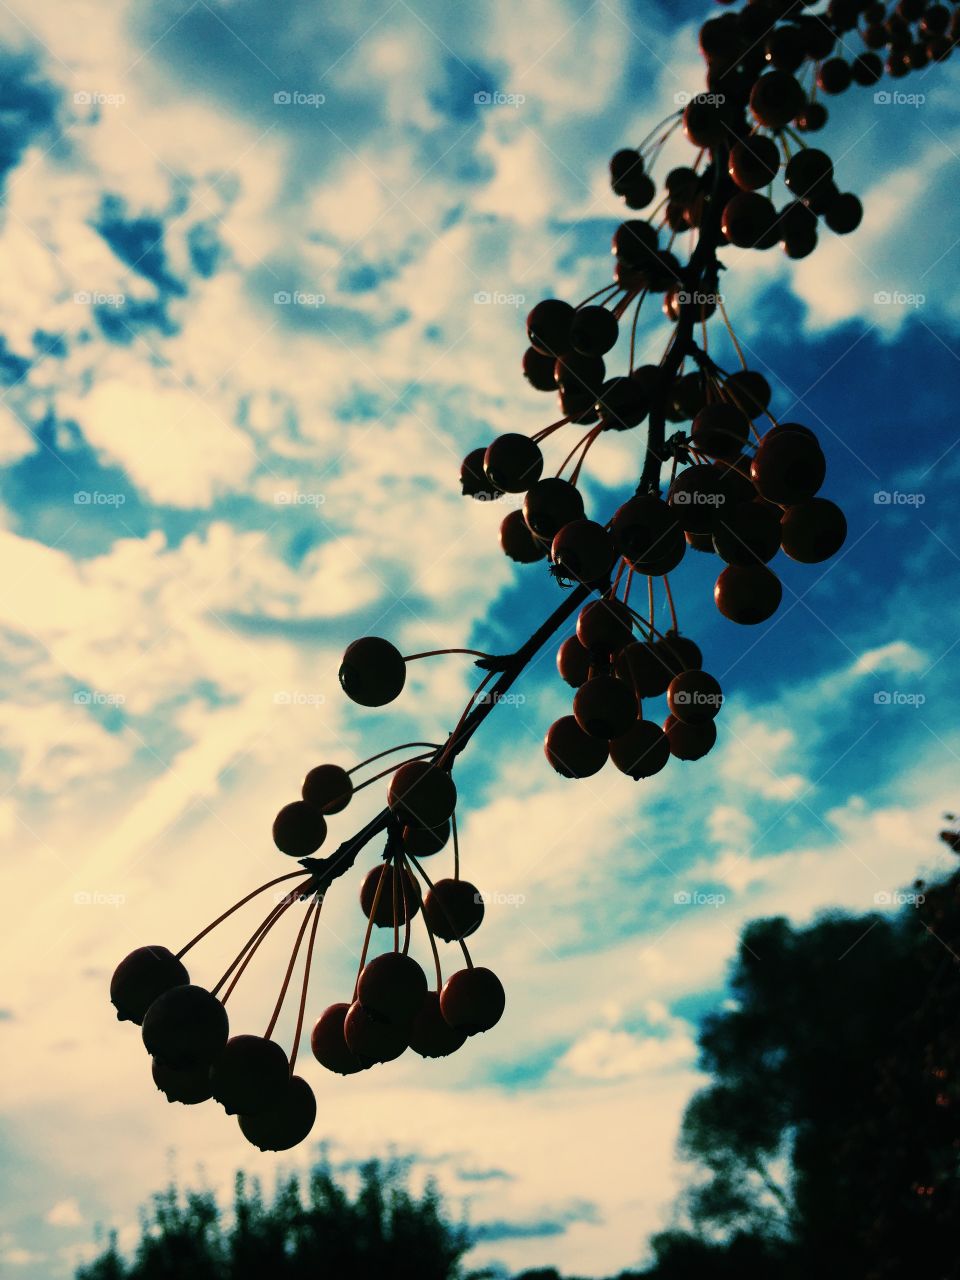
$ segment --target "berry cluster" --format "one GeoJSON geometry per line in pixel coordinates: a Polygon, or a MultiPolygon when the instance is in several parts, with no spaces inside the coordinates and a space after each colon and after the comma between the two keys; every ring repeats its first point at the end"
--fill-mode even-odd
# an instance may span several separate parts
{"type": "MultiPolygon", "coordinates": [[[[725,248],[764,250],[779,244],[791,259],[815,250],[821,223],[838,235],[854,231],[863,217],[858,197],[837,187],[831,157],[804,140],[828,121],[822,98],[946,59],[960,33],[959,8],[908,0],[894,6],[845,0],[754,0],[703,23],[699,44],[706,63],[706,89],[660,123],[638,147],[617,151],[610,163],[611,185],[630,211],[654,210],[623,222],[613,235],[613,280],[576,306],[554,297],[538,303],[528,315],[523,372],[533,389],[558,393],[560,418],[530,436],[510,432],[469,453],[460,468],[463,493],[479,500],[524,495],[499,526],[502,550],[520,564],[548,561],[552,575],[567,588],[554,611],[516,651],[503,657],[460,648],[434,652],[471,654],[484,674],[445,743],[403,743],[348,770],[326,762],[308,772],[298,799],[280,809],[272,826],[275,845],[302,868],[268,882],[220,915],[175,955],[160,945],[140,948],[120,962],[110,986],[118,1017],[141,1025],[156,1084],[170,1100],[191,1104],[216,1098],[258,1148],[283,1151],[307,1137],[317,1115],[313,1091],[295,1071],[319,915],[326,892],[374,838],[386,837],[381,862],[362,879],[359,902],[367,924],[351,999],[327,1006],[315,1023],[310,1043],[318,1063],[343,1076],[395,1059],[408,1048],[423,1057],[445,1057],[500,1020],[506,1001],[496,974],[473,964],[466,944],[485,916],[482,895],[461,876],[453,766],[477,729],[538,651],[575,617],[575,628],[556,652],[559,675],[575,692],[571,713],[549,726],[544,743],[547,760],[564,777],[589,777],[608,761],[635,780],[655,774],[673,758],[697,760],[713,747],[723,694],[692,639],[680,633],[670,578],[689,550],[720,558],[713,599],[724,618],[750,626],[770,618],[782,602],[782,585],[769,564],[778,551],[801,563],[818,563],[837,553],[847,536],[843,512],[819,493],[827,472],[824,453],[810,428],[774,418],[767,379],[747,366],[719,290],[725,248]],[[225,1003],[264,939],[294,902],[307,902],[273,1013],[263,1035],[230,1035],[225,1003]],[[636,492],[608,518],[589,518],[578,482],[588,454],[603,432],[635,430],[645,423],[646,439],[636,492]],[[193,946],[259,893],[295,878],[212,989],[192,984],[182,959],[193,946]],[[316,857],[328,834],[328,821],[348,807],[357,792],[389,775],[386,806],[327,857],[316,857]],[[670,330],[659,364],[635,362],[640,307],[651,294],[658,298],[670,330]],[[289,1057],[273,1036],[303,941],[309,929],[296,1026],[289,1057]],[[670,169],[658,204],[654,170],[667,140],[681,132],[697,151],[690,164],[670,169]],[[542,445],[571,424],[587,428],[548,475],[542,445]],[[710,354],[707,340],[718,316],[742,366],[731,373],[710,354]],[[420,917],[433,955],[435,986],[410,953],[412,925],[420,917]],[[420,864],[453,846],[453,875],[432,880],[420,864]],[[629,365],[624,373],[608,377],[607,360],[629,326],[629,365]],[[358,783],[356,772],[399,750],[416,753],[358,783]],[[465,962],[444,980],[438,942],[457,946],[465,962]],[[393,948],[367,960],[374,929],[393,930],[393,948]],[[658,590],[667,596],[669,627],[659,630],[654,610],[658,590]],[[665,694],[668,713],[662,723],[644,711],[665,694]],[[647,579],[644,611],[630,598],[640,578],[647,579]],[[689,233],[693,246],[684,264],[676,241],[689,233]],[[774,204],[774,185],[782,178],[788,199],[774,204]]],[[[339,674],[344,693],[361,706],[382,708],[403,692],[408,663],[435,653],[404,655],[384,638],[366,636],[347,647],[339,674]]]]}

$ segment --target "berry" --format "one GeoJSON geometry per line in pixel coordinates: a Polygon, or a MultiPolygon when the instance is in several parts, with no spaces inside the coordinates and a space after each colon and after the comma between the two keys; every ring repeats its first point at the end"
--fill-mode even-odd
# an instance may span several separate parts
{"type": "Polygon", "coordinates": [[[562,679],[573,688],[578,688],[588,678],[591,660],[589,653],[575,634],[566,638],[561,644],[557,652],[557,669],[562,679]]]}
{"type": "Polygon", "coordinates": [[[670,506],[654,494],[636,495],[622,505],[615,514],[611,523],[611,531],[617,551],[640,573],[659,576],[669,573],[682,559],[686,546],[681,526],[675,513],[670,506]]]}
{"type": "Polygon", "coordinates": [[[857,196],[851,193],[843,193],[836,196],[828,206],[824,215],[827,226],[837,234],[847,234],[857,229],[862,220],[863,212],[863,207],[857,196]]]}
{"type": "MultiPolygon", "coordinates": [[[[582,497],[578,489],[568,481],[554,477],[538,480],[528,491],[523,502],[523,517],[529,529],[540,537],[551,541],[564,525],[583,516],[584,506],[582,497]]],[[[547,554],[544,546],[541,554],[547,554]]]]}
{"type": "Polygon", "coordinates": [[[178,1070],[191,1070],[212,1063],[224,1048],[229,1032],[227,1013],[222,1003],[206,989],[195,985],[174,986],[158,997],[147,1010],[142,1022],[142,1038],[147,1051],[163,1065],[178,1070]]]}
{"type": "Polygon", "coordinates": [[[650,404],[649,398],[640,382],[634,377],[617,377],[604,382],[595,406],[598,417],[607,429],[620,431],[630,429],[640,424],[649,412],[650,404]]]}
{"type": "Polygon", "coordinates": [[[667,691],[667,702],[670,713],[680,722],[696,725],[713,720],[722,706],[723,696],[720,685],[713,676],[701,670],[691,670],[680,673],[673,678],[667,691]]]}
{"type": "Polygon", "coordinates": [[[778,174],[780,163],[780,153],[775,141],[762,135],[754,135],[749,138],[735,143],[730,152],[728,166],[730,176],[739,188],[745,191],[754,191],[770,184],[778,174]]]}
{"type": "Polygon", "coordinates": [[[794,72],[800,68],[807,56],[807,50],[802,29],[796,26],[788,25],[771,30],[765,45],[765,59],[771,66],[783,71],[794,72]]]}
{"type": "Polygon", "coordinates": [[[505,1006],[505,992],[499,979],[491,970],[481,967],[473,967],[453,973],[443,987],[440,994],[440,1007],[443,1018],[451,1027],[469,1036],[489,1030],[501,1019],[505,1006]]]}
{"type": "MultiPolygon", "coordinates": [[[[382,873],[382,866],[374,866],[365,876],[360,892],[360,904],[365,917],[370,918],[380,876],[384,874],[384,883],[373,924],[379,927],[392,927],[394,922],[394,901],[393,882],[398,874],[396,866],[391,863],[388,872],[382,873]]],[[[418,880],[405,868],[397,884],[397,914],[400,925],[406,924],[408,916],[412,919],[420,909],[421,897],[418,880]]]]}
{"type": "Polygon", "coordinates": [[[808,102],[797,116],[794,122],[798,130],[805,132],[818,132],[824,128],[828,119],[827,109],[819,102],[808,102]]]}
{"type": "Polygon", "coordinates": [[[780,508],[755,501],[736,505],[725,511],[721,516],[713,536],[715,552],[729,564],[747,565],[768,562],[780,548],[780,508]]]}
{"type": "Polygon", "coordinates": [[[665,692],[672,674],[661,660],[651,644],[639,642],[634,642],[626,647],[616,658],[615,667],[617,675],[635,691],[637,699],[659,696],[665,692]]]}
{"type": "Polygon", "coordinates": [[[772,203],[767,197],[752,191],[745,191],[733,196],[725,205],[722,216],[722,230],[728,241],[735,246],[743,248],[756,248],[763,247],[775,222],[776,212],[772,203]]]}
{"type": "Polygon", "coordinates": [[[725,382],[725,391],[734,399],[738,406],[752,418],[759,418],[769,406],[772,396],[772,392],[769,383],[759,372],[743,369],[731,374],[725,382]]]}
{"type": "Polygon", "coordinates": [[[277,848],[288,856],[302,858],[310,856],[320,848],[326,838],[327,828],[322,812],[301,799],[284,806],[275,817],[272,830],[272,837],[277,848]]]}
{"type": "Polygon", "coordinates": [[[723,478],[713,466],[696,465],[689,467],[677,475],[670,487],[667,501],[679,524],[686,532],[711,534],[717,525],[719,513],[726,501],[723,478]]]}
{"type": "Polygon", "coordinates": [[[528,347],[522,358],[522,372],[535,391],[548,392],[555,390],[555,380],[554,376],[555,360],[554,356],[537,351],[535,347],[528,347]]]}
{"type": "Polygon", "coordinates": [[[344,1038],[348,1050],[360,1063],[363,1068],[368,1068],[377,1063],[385,1063],[401,1056],[408,1046],[408,1034],[406,1028],[379,1020],[358,1001],[353,1001],[344,1017],[344,1038]]]}
{"type": "MultiPolygon", "coordinates": [[[[356,998],[375,1018],[393,1025],[406,1027],[413,1019],[419,1009],[428,988],[426,975],[415,959],[399,952],[387,952],[368,962],[359,975],[356,998]]],[[[424,908],[426,918],[429,899],[429,893],[424,908]]]]}
{"type": "Polygon", "coordinates": [[[881,79],[883,72],[883,63],[875,53],[868,52],[857,57],[851,65],[853,79],[859,84],[865,86],[871,86],[875,84],[881,79]]]}
{"type": "Polygon", "coordinates": [[[403,846],[405,851],[418,857],[431,855],[441,850],[448,842],[451,831],[451,825],[449,821],[435,828],[405,827],[403,833],[403,846]]]}
{"type": "Polygon", "coordinates": [[[644,173],[644,167],[643,160],[639,152],[633,149],[623,149],[616,152],[611,158],[609,167],[612,190],[619,195],[627,193],[644,173]]]}
{"type": "Polygon", "coordinates": [[[314,1026],[311,1036],[311,1047],[314,1055],[318,1062],[329,1071],[342,1075],[348,1075],[356,1073],[363,1069],[362,1064],[347,1046],[344,1033],[345,1017],[350,1006],[345,1003],[339,1003],[329,1006],[321,1015],[314,1026]]]}
{"type": "Polygon", "coordinates": [[[128,1020],[140,1025],[148,1008],[160,995],[176,986],[189,984],[189,976],[184,964],[165,947],[157,945],[137,948],[122,960],[112,975],[110,986],[110,999],[117,1011],[118,1021],[128,1020]]]}
{"type": "Polygon", "coordinates": [[[443,1018],[440,1002],[440,994],[429,990],[413,1022],[410,1032],[410,1048],[422,1057],[429,1058],[445,1057],[457,1051],[467,1039],[467,1031],[454,1028],[443,1018]]]}
{"type": "Polygon", "coordinates": [[[518,563],[533,563],[547,557],[547,545],[532,533],[525,520],[523,510],[516,510],[509,513],[501,522],[499,536],[501,548],[508,557],[518,563]]]}
{"type": "Polygon", "coordinates": [[[637,211],[646,207],[654,200],[656,193],[656,188],[652,179],[647,174],[642,174],[623,194],[625,202],[630,209],[637,211]]]}
{"type": "Polygon", "coordinates": [[[785,168],[784,181],[789,190],[799,199],[803,199],[811,191],[823,184],[832,182],[834,170],[829,156],[817,149],[807,148],[791,157],[785,168]]]}
{"type": "Polygon", "coordinates": [[[607,577],[616,557],[613,542],[608,532],[601,525],[586,519],[578,519],[565,525],[554,537],[551,548],[551,559],[568,576],[578,581],[590,584],[599,582],[607,577]]]}
{"type": "Polygon", "coordinates": [[[781,526],[782,546],[785,553],[793,559],[805,563],[818,563],[828,559],[838,551],[846,539],[847,525],[845,517],[841,509],[829,500],[815,497],[806,502],[788,507],[784,513],[781,526]]]}
{"type": "Polygon", "coordinates": [[[555,380],[562,394],[587,404],[592,409],[602,389],[605,376],[605,365],[601,356],[574,352],[557,360],[555,368],[555,380]]]}
{"type": "Polygon", "coordinates": [[[840,94],[850,87],[852,76],[850,64],[837,56],[826,61],[820,66],[817,78],[817,84],[823,91],[832,95],[840,94]]]}
{"type": "Polygon", "coordinates": [[[620,262],[635,268],[644,268],[654,261],[658,250],[658,234],[656,228],[650,223],[643,220],[628,220],[620,225],[614,233],[612,240],[612,252],[620,262]]]}
{"type": "Polygon", "coordinates": [[[615,346],[619,332],[618,321],[611,311],[602,306],[583,306],[576,311],[571,330],[571,340],[574,350],[582,355],[603,356],[615,346]]]}
{"type": "Polygon", "coordinates": [[[527,334],[532,347],[539,352],[556,358],[570,350],[571,346],[570,334],[575,313],[573,307],[567,302],[555,299],[547,299],[536,304],[527,316],[527,334]]]}
{"type": "Polygon", "coordinates": [[[581,729],[573,716],[569,715],[560,718],[552,724],[545,735],[544,750],[548,761],[557,773],[567,778],[584,778],[600,772],[608,757],[607,744],[600,739],[592,738],[581,729]]]}
{"type": "Polygon", "coordinates": [[[629,684],[613,675],[598,675],[588,679],[579,689],[573,701],[574,716],[579,726],[590,736],[608,741],[626,732],[638,715],[637,699],[629,684]]]}
{"type": "Polygon", "coordinates": [[[655,658],[661,663],[668,674],[668,680],[682,672],[698,670],[702,667],[702,654],[698,645],[687,637],[679,635],[676,631],[668,631],[664,637],[653,644],[652,649],[655,658]]]}
{"type": "Polygon", "coordinates": [[[689,141],[698,147],[713,147],[722,141],[726,134],[726,129],[720,112],[715,104],[710,101],[706,95],[698,95],[686,104],[683,114],[683,130],[689,141]]]}
{"type": "Polygon", "coordinates": [[[307,774],[302,787],[302,799],[328,816],[338,813],[346,808],[353,794],[353,785],[350,775],[340,766],[333,764],[324,764],[315,767],[307,774]]]}
{"type": "Polygon", "coordinates": [[[479,448],[469,452],[461,464],[460,477],[463,496],[471,497],[482,500],[491,500],[500,496],[500,492],[490,482],[483,468],[486,448],[479,448]]]}
{"type": "Polygon", "coordinates": [[[691,442],[697,450],[711,457],[731,459],[738,457],[749,436],[750,421],[746,413],[735,405],[724,402],[716,402],[701,409],[693,420],[691,431],[691,442]]]}
{"type": "Polygon", "coordinates": [[[455,809],[457,797],[456,787],[450,774],[427,761],[409,761],[397,769],[390,782],[387,800],[389,808],[409,825],[435,828],[450,818],[455,809]]]}
{"type": "Polygon", "coordinates": [[[671,755],[682,760],[697,760],[709,752],[715,744],[717,736],[716,726],[712,720],[694,725],[678,720],[672,715],[668,715],[663,726],[669,745],[671,755]]]}
{"type": "Polygon", "coordinates": [[[732,565],[725,568],[718,577],[714,590],[714,598],[719,611],[731,621],[744,625],[754,625],[765,621],[775,613],[782,599],[782,588],[779,580],[773,572],[763,565],[739,566],[732,565]]]}
{"type": "Polygon", "coordinates": [[[372,707],[385,705],[398,697],[404,686],[406,677],[406,665],[400,652],[388,641],[379,637],[367,636],[350,643],[344,654],[339,673],[340,684],[349,698],[360,705],[372,707]]]}
{"type": "Polygon", "coordinates": [[[610,743],[610,757],[613,763],[620,771],[637,780],[652,776],[664,768],[669,758],[669,744],[661,728],[652,721],[638,719],[624,734],[610,743]]]}
{"type": "Polygon", "coordinates": [[[447,942],[455,941],[469,936],[479,928],[484,916],[484,904],[482,896],[476,886],[465,880],[448,878],[436,881],[425,897],[423,908],[425,920],[435,935],[447,942]]]}
{"type": "Polygon", "coordinates": [[[279,1151],[288,1150],[302,1142],[309,1134],[316,1120],[316,1101],[312,1089],[302,1077],[291,1076],[280,1098],[268,1108],[253,1115],[240,1115],[238,1119],[241,1131],[251,1144],[263,1151],[279,1151]]]}
{"type": "Polygon", "coordinates": [[[518,433],[507,433],[497,438],[486,450],[484,461],[484,469],[490,483],[505,492],[522,493],[539,479],[543,468],[543,457],[538,445],[526,436],[518,433]]]}
{"type": "Polygon", "coordinates": [[[168,1102],[176,1102],[188,1105],[195,1105],[211,1099],[210,1076],[209,1068],[206,1064],[188,1071],[175,1071],[154,1059],[152,1059],[152,1077],[159,1090],[164,1093],[168,1102]]]}
{"type": "Polygon", "coordinates": [[[751,476],[759,493],[770,502],[792,504],[811,497],[818,491],[825,477],[826,462],[818,443],[812,436],[801,432],[785,430],[777,433],[768,432],[759,445],[751,466],[751,476]]]}
{"type": "Polygon", "coordinates": [[[750,94],[750,108],[758,123],[769,128],[779,130],[790,123],[804,105],[805,95],[798,81],[788,71],[772,70],[762,75],[755,81],[750,94]]]}
{"type": "Polygon", "coordinates": [[[615,598],[603,598],[589,603],[580,610],[577,621],[576,638],[584,651],[594,649],[610,653],[617,652],[632,640],[632,616],[628,607],[615,598]]]}
{"type": "Polygon", "coordinates": [[[223,1106],[227,1114],[256,1114],[277,1103],[287,1088],[289,1077],[289,1064],[284,1050],[276,1041],[253,1035],[239,1035],[230,1038],[210,1069],[210,1084],[212,1097],[223,1106]]]}
{"type": "Polygon", "coordinates": [[[700,189],[700,180],[694,169],[684,166],[673,168],[667,175],[665,181],[665,188],[671,199],[681,204],[686,205],[693,201],[700,189]]]}

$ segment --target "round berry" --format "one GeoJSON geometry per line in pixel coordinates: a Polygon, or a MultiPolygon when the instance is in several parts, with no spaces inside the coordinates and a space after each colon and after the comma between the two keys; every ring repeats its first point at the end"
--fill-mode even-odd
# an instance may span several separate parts
{"type": "Polygon", "coordinates": [[[723,140],[726,134],[726,128],[721,114],[716,105],[705,95],[697,95],[688,102],[683,111],[683,130],[688,140],[696,146],[702,148],[715,146],[723,140]]]}
{"type": "Polygon", "coordinates": [[[805,96],[802,87],[791,73],[775,69],[765,73],[755,81],[750,94],[750,108],[758,123],[769,128],[780,130],[792,121],[804,104],[805,96]]]}
{"type": "Polygon", "coordinates": [[[812,436],[801,432],[785,430],[780,432],[768,432],[759,445],[751,465],[751,477],[760,495],[771,502],[787,505],[812,497],[822,485],[826,471],[826,461],[818,443],[812,436]]]}
{"type": "Polygon", "coordinates": [[[409,825],[436,828],[452,816],[457,800],[456,787],[450,774],[427,761],[409,761],[397,769],[390,782],[387,800],[389,808],[409,825]]]}
{"type": "Polygon", "coordinates": [[[222,1003],[206,989],[195,985],[174,986],[161,995],[150,1006],[143,1017],[142,1036],[146,1050],[163,1065],[182,1071],[212,1064],[226,1044],[229,1032],[227,1013],[222,1003]]]}
{"type": "Polygon", "coordinates": [[[435,828],[405,827],[403,833],[403,846],[405,851],[417,857],[426,856],[431,856],[446,846],[451,834],[451,823],[448,821],[435,828]]]}
{"type": "Polygon", "coordinates": [[[638,700],[645,698],[659,696],[665,692],[672,674],[660,659],[653,646],[643,642],[634,642],[622,650],[617,656],[615,663],[615,669],[618,676],[633,689],[638,700]]]}
{"type": "Polygon", "coordinates": [[[820,67],[817,76],[817,84],[823,92],[833,95],[840,94],[850,87],[852,76],[850,64],[843,59],[838,57],[827,59],[820,67]]]}
{"type": "MultiPolygon", "coordinates": [[[[567,480],[554,477],[540,479],[527,491],[523,505],[523,517],[530,531],[542,538],[551,541],[564,525],[583,516],[584,504],[579,490],[567,480]]],[[[541,554],[547,554],[544,546],[541,554]]]]}
{"type": "Polygon", "coordinates": [[[571,347],[571,329],[575,312],[573,307],[567,302],[555,299],[547,299],[536,304],[529,313],[527,319],[527,332],[530,343],[537,351],[555,358],[568,352],[571,347]]]}
{"type": "Polygon", "coordinates": [[[560,718],[552,724],[545,735],[544,749],[548,762],[559,775],[569,778],[584,778],[594,775],[602,769],[608,757],[607,743],[585,733],[572,715],[560,718]]]}
{"type": "Polygon", "coordinates": [[[615,514],[611,523],[611,531],[616,549],[639,573],[661,576],[675,568],[682,558],[686,547],[681,525],[674,510],[654,494],[635,495],[622,505],[615,514]]]}
{"type": "Polygon", "coordinates": [[[709,752],[716,743],[717,731],[713,720],[697,724],[684,723],[670,714],[662,726],[668,741],[671,755],[680,760],[698,760],[709,752]]]}
{"type": "Polygon", "coordinates": [[[749,370],[739,370],[728,377],[724,385],[725,390],[735,401],[739,407],[753,419],[759,418],[769,406],[772,396],[772,392],[769,384],[760,372],[749,370]]]}
{"type": "Polygon", "coordinates": [[[680,673],[673,678],[667,691],[667,702],[670,713],[680,722],[697,725],[715,719],[722,705],[723,697],[720,685],[714,677],[701,670],[693,670],[680,673]]]}
{"type": "Polygon", "coordinates": [[[766,620],[775,613],[782,599],[782,588],[777,575],[763,565],[741,566],[730,565],[725,568],[718,577],[714,590],[715,602],[720,612],[731,621],[744,625],[756,625],[766,620]]]}
{"type": "Polygon", "coordinates": [[[863,214],[863,207],[857,196],[851,193],[843,193],[838,195],[829,203],[824,216],[827,225],[835,234],[849,234],[858,228],[862,220],[863,214]]]}
{"type": "Polygon", "coordinates": [[[595,522],[585,519],[577,519],[563,526],[554,538],[551,547],[551,559],[566,575],[580,582],[591,584],[599,582],[608,576],[616,557],[613,542],[607,530],[595,522]]]}
{"type": "Polygon", "coordinates": [[[174,987],[190,983],[186,966],[165,946],[155,945],[137,948],[123,959],[113,973],[110,985],[110,998],[120,1021],[129,1020],[140,1026],[149,1007],[160,995],[174,987]]]}
{"type": "Polygon", "coordinates": [[[174,1070],[153,1059],[152,1064],[152,1077],[159,1090],[163,1092],[168,1102],[176,1102],[188,1105],[195,1105],[210,1099],[211,1095],[209,1066],[205,1064],[193,1069],[185,1071],[174,1070]]]}
{"type": "Polygon", "coordinates": [[[780,153],[775,141],[763,135],[754,135],[734,144],[730,151],[728,165],[729,174],[738,187],[745,191],[755,191],[770,184],[776,178],[780,165],[780,153]]]}
{"type": "Polygon", "coordinates": [[[340,684],[349,698],[360,705],[372,707],[385,705],[397,698],[405,685],[406,665],[400,652],[388,641],[379,637],[368,636],[359,639],[350,644],[344,653],[339,673],[340,684]]]}
{"type": "Polygon", "coordinates": [[[808,501],[788,507],[782,516],[781,533],[783,551],[791,558],[802,563],[819,563],[832,557],[841,547],[846,539],[847,527],[846,519],[841,509],[831,501],[821,498],[813,498],[808,501]]]}
{"type": "Polygon", "coordinates": [[[643,160],[639,152],[633,149],[623,149],[616,152],[611,158],[609,167],[612,190],[618,195],[622,195],[629,191],[639,178],[644,175],[644,165],[643,160]]]}
{"type": "Polygon", "coordinates": [[[602,306],[590,305],[577,309],[571,328],[571,340],[574,350],[581,354],[593,356],[603,356],[615,346],[619,332],[618,321],[611,311],[602,306]]]}
{"type": "Polygon", "coordinates": [[[347,1048],[364,1068],[394,1060],[403,1054],[408,1046],[408,1029],[376,1018],[360,1001],[353,1001],[344,1017],[344,1037],[347,1048]]]}
{"type": "Polygon", "coordinates": [[[579,726],[592,737],[608,741],[626,732],[638,715],[637,698],[629,684],[613,675],[601,674],[588,679],[578,690],[573,703],[574,716],[579,726]]]}
{"type": "Polygon", "coordinates": [[[430,1058],[446,1057],[455,1052],[462,1046],[467,1037],[466,1031],[452,1027],[444,1018],[441,1009],[439,992],[429,991],[426,996],[411,1026],[409,1047],[421,1057],[430,1058]]]}
{"type": "Polygon", "coordinates": [[[633,619],[628,607],[616,598],[603,598],[590,602],[581,609],[577,619],[576,638],[585,651],[594,649],[609,653],[616,653],[633,639],[633,619]]]}
{"type": "Polygon", "coordinates": [[[364,916],[370,918],[380,878],[384,875],[384,882],[373,923],[379,927],[394,927],[394,880],[397,879],[396,894],[398,922],[403,925],[419,911],[421,903],[421,895],[418,881],[406,868],[398,879],[397,867],[392,863],[384,874],[381,866],[375,866],[367,873],[360,890],[360,903],[364,916]]]}
{"type": "Polygon", "coordinates": [[[302,799],[326,815],[339,813],[346,808],[353,794],[353,785],[350,775],[340,766],[333,764],[324,764],[315,767],[307,773],[302,788],[302,799]]]}
{"type": "Polygon", "coordinates": [[[288,1079],[286,1087],[279,1100],[268,1108],[253,1115],[241,1114],[238,1118],[240,1130],[251,1144],[263,1151],[282,1151],[291,1149],[307,1138],[316,1120],[316,1101],[312,1089],[302,1077],[293,1076],[288,1079]]]}
{"type": "Polygon", "coordinates": [[[718,555],[729,564],[745,565],[768,562],[780,548],[780,508],[761,502],[753,501],[735,505],[723,512],[713,535],[714,547],[718,555]]]}
{"type": "Polygon", "coordinates": [[[276,1041],[253,1035],[239,1035],[230,1038],[209,1070],[212,1097],[223,1106],[227,1114],[255,1114],[277,1103],[287,1088],[289,1076],[289,1063],[285,1052],[276,1041]]]}
{"type": "Polygon", "coordinates": [[[277,848],[288,856],[302,858],[310,856],[320,848],[326,838],[327,830],[326,822],[321,812],[312,805],[300,799],[285,806],[275,816],[272,831],[272,837],[277,848]]]}
{"type": "Polygon", "coordinates": [[[591,661],[590,653],[581,643],[576,634],[566,638],[558,648],[556,661],[558,671],[562,679],[573,688],[578,688],[588,678],[591,661]]]}
{"type": "Polygon", "coordinates": [[[610,758],[614,765],[622,772],[636,780],[652,776],[664,768],[669,758],[669,744],[661,728],[651,721],[638,719],[624,734],[610,743],[610,758]]]}
{"type": "Polygon", "coordinates": [[[620,431],[630,429],[640,424],[649,412],[650,404],[649,398],[640,382],[632,376],[612,378],[603,384],[595,406],[599,419],[607,429],[620,431]]]}
{"type": "Polygon", "coordinates": [[[503,519],[500,526],[499,537],[501,548],[508,557],[518,563],[533,563],[547,557],[547,545],[532,533],[526,521],[522,510],[513,510],[503,519]]]}
{"type": "Polygon", "coordinates": [[[322,1013],[314,1026],[311,1036],[311,1047],[315,1058],[326,1069],[337,1074],[346,1075],[355,1074],[364,1067],[347,1046],[344,1030],[345,1017],[350,1007],[347,1003],[337,1003],[330,1006],[322,1013]]]}
{"type": "Polygon", "coordinates": [[[717,402],[707,405],[699,411],[693,421],[691,431],[691,442],[698,451],[714,458],[732,459],[738,457],[749,436],[750,421],[746,413],[734,404],[723,402],[717,402]]]}
{"type": "Polygon", "coordinates": [[[415,959],[399,952],[387,952],[368,962],[360,973],[357,989],[357,999],[375,1018],[393,1025],[407,1027],[418,1011],[428,988],[426,975],[415,959]]]}
{"type": "Polygon", "coordinates": [[[523,373],[527,380],[534,389],[541,392],[550,392],[555,390],[555,380],[554,376],[555,362],[555,357],[538,351],[533,347],[528,347],[522,358],[522,367],[523,373]]]}
{"type": "Polygon", "coordinates": [[[721,224],[724,235],[731,244],[743,248],[764,248],[776,218],[776,212],[771,200],[755,191],[743,191],[732,197],[724,207],[721,224]]]}
{"type": "Polygon", "coordinates": [[[515,493],[524,492],[539,479],[543,468],[543,458],[539,446],[527,436],[517,433],[507,433],[497,438],[485,451],[484,468],[489,482],[501,491],[515,493]]]}
{"type": "Polygon", "coordinates": [[[667,502],[681,527],[688,533],[711,534],[717,525],[720,511],[726,501],[723,478],[713,466],[694,465],[678,473],[670,487],[667,502]]]}
{"type": "Polygon", "coordinates": [[[446,942],[452,942],[469,936],[479,928],[484,916],[484,905],[483,898],[476,886],[465,880],[448,878],[436,881],[425,897],[423,907],[424,917],[432,932],[446,942]]]}
{"type": "Polygon", "coordinates": [[[460,476],[462,495],[485,501],[494,499],[500,496],[500,491],[493,486],[487,477],[484,468],[485,448],[478,448],[468,453],[461,465],[460,476]]]}
{"type": "Polygon", "coordinates": [[[505,992],[499,979],[491,970],[481,967],[473,967],[453,973],[444,985],[440,994],[440,1007],[443,1018],[451,1027],[469,1036],[489,1030],[501,1019],[505,1008],[505,992]]]}

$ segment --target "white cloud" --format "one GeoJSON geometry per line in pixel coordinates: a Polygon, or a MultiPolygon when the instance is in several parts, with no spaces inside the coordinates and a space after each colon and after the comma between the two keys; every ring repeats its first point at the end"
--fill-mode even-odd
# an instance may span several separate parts
{"type": "Polygon", "coordinates": [[[76,1198],[71,1197],[56,1202],[47,1212],[44,1219],[48,1224],[59,1227],[77,1227],[82,1226],[85,1220],[76,1198]]]}

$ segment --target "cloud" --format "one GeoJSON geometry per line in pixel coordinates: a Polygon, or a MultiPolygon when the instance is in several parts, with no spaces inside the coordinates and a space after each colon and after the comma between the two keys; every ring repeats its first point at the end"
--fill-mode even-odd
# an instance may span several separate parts
{"type": "Polygon", "coordinates": [[[56,1201],[46,1213],[44,1219],[47,1223],[55,1227],[70,1228],[82,1226],[85,1220],[76,1197],[56,1201]]]}

